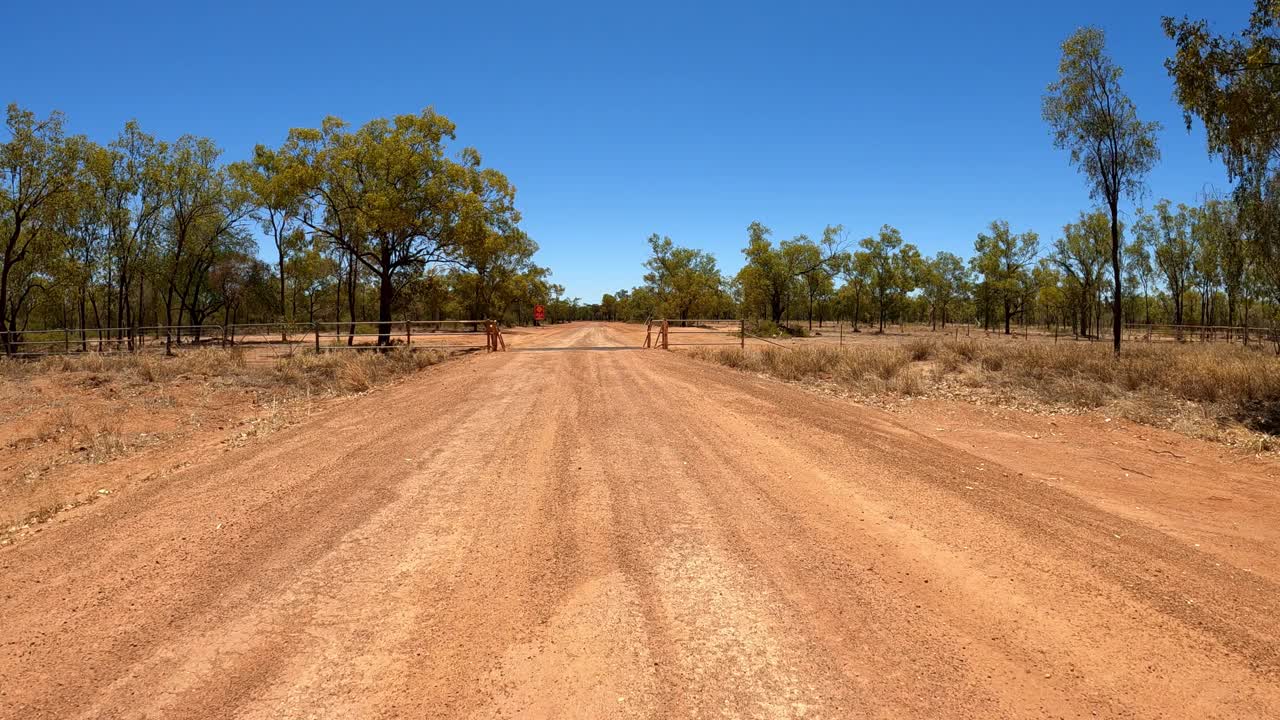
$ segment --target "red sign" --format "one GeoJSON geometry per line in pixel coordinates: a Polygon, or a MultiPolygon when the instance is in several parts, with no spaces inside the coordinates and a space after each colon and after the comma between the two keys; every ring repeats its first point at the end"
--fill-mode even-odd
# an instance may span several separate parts
{"type": "Polygon", "coordinates": [[[534,319],[540,321],[545,320],[545,308],[541,305],[536,305],[534,309],[534,319]]]}

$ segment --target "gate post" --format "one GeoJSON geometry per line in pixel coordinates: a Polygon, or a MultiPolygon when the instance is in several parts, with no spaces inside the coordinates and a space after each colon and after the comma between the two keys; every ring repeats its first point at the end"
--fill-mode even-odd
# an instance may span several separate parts
{"type": "Polygon", "coordinates": [[[669,338],[669,325],[668,320],[664,319],[661,326],[661,341],[662,349],[669,350],[668,342],[669,338]]]}

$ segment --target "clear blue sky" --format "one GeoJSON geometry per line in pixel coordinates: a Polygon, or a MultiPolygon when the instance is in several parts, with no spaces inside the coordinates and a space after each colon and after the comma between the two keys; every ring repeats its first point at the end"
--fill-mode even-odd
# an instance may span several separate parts
{"type": "Polygon", "coordinates": [[[256,142],[279,143],[290,126],[314,126],[328,113],[356,122],[433,106],[459,125],[459,145],[472,145],[516,183],[526,228],[541,245],[539,259],[572,296],[596,302],[603,292],[638,284],[650,232],[714,252],[726,272],[738,270],[747,223],[759,219],[782,239],[841,222],[857,239],[891,223],[927,254],[944,249],[968,255],[975,235],[996,217],[1039,232],[1046,242],[1090,203],[1082,180],[1053,145],[1039,114],[1042,91],[1055,77],[1060,41],[1079,25],[1100,24],[1143,118],[1163,121],[1163,160],[1149,180],[1151,196],[1191,202],[1208,187],[1227,187],[1221,164],[1206,157],[1201,130],[1187,134],[1162,64],[1171,47],[1158,26],[1161,15],[1209,17],[1222,32],[1243,28],[1252,0],[939,3],[767,2],[704,3],[687,0],[672,3],[392,2],[200,3],[19,2],[6,10],[6,70],[0,98],[43,112],[66,110],[72,130],[106,142],[130,117],[166,139],[187,132],[214,137],[232,159],[245,157],[256,142]]]}

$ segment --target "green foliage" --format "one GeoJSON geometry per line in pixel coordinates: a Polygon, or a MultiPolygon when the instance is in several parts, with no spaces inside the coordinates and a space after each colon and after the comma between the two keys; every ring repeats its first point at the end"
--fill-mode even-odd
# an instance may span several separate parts
{"type": "Polygon", "coordinates": [[[923,261],[916,247],[904,241],[899,231],[891,226],[884,225],[877,236],[864,238],[859,244],[864,254],[862,258],[867,274],[867,280],[877,312],[880,333],[884,331],[886,322],[900,307],[907,295],[917,288],[923,269],[923,261]]]}
{"type": "Polygon", "coordinates": [[[935,328],[940,320],[944,330],[949,319],[949,312],[958,300],[968,296],[972,283],[972,277],[964,261],[958,255],[940,250],[935,256],[924,262],[920,278],[922,295],[929,304],[929,318],[935,328]]]}
{"type": "Polygon", "coordinates": [[[997,219],[990,224],[988,233],[980,233],[975,242],[975,255],[972,261],[973,268],[982,278],[981,296],[985,307],[984,317],[991,318],[991,307],[999,306],[1003,309],[1004,330],[1007,335],[1011,332],[1011,319],[1025,311],[1025,305],[1032,292],[1030,268],[1039,250],[1039,237],[1033,230],[1014,235],[1006,221],[997,219]]]}
{"type": "Polygon", "coordinates": [[[648,239],[651,255],[644,265],[648,271],[644,277],[645,284],[659,300],[657,311],[660,315],[682,319],[712,316],[724,305],[719,301],[722,294],[722,278],[714,257],[703,251],[674,245],[670,238],[654,234],[648,239]]]}
{"type": "Polygon", "coordinates": [[[1052,128],[1055,145],[1068,150],[1072,163],[1088,180],[1091,196],[1102,201],[1110,211],[1111,233],[1110,253],[1113,273],[1113,344],[1115,352],[1120,352],[1122,303],[1119,203],[1121,196],[1137,198],[1143,190],[1145,176],[1160,158],[1156,140],[1161,124],[1140,121],[1134,104],[1119,86],[1123,71],[1106,55],[1104,34],[1099,28],[1081,28],[1063,43],[1058,80],[1050,85],[1043,101],[1043,116],[1052,128]]]}
{"type": "Polygon", "coordinates": [[[1193,118],[1199,118],[1205,127],[1209,151],[1222,157],[1232,178],[1240,181],[1246,196],[1259,196],[1265,193],[1280,160],[1280,3],[1273,0],[1256,0],[1248,25],[1239,36],[1227,37],[1212,34],[1206,21],[1166,17],[1161,21],[1165,33],[1174,42],[1175,52],[1164,64],[1175,84],[1176,97],[1184,109],[1185,122],[1190,130],[1193,118]]]}
{"type": "Polygon", "coordinates": [[[1064,226],[1063,237],[1055,241],[1049,258],[1065,275],[1064,291],[1069,302],[1076,307],[1077,331],[1082,336],[1089,336],[1098,302],[1098,294],[1105,280],[1105,269],[1109,254],[1110,242],[1109,236],[1110,224],[1107,215],[1100,211],[1086,213],[1082,212],[1079,221],[1064,226]]]}
{"type": "Polygon", "coordinates": [[[357,318],[376,306],[378,319],[388,321],[393,311],[528,319],[534,303],[564,302],[547,282],[548,271],[532,262],[538,246],[520,229],[513,188],[501,173],[483,166],[475,149],[448,152],[453,123],[431,111],[371,121],[356,130],[331,117],[318,128],[293,130],[280,148],[256,147],[252,159],[225,165],[213,140],[187,135],[169,144],[146,134],[133,121],[106,147],[65,133],[61,113],[40,121],[28,111],[10,105],[0,160],[0,338],[7,352],[29,327],[110,328],[121,337],[139,325],[204,325],[221,312],[220,322],[357,318]],[[271,238],[280,259],[275,272],[255,257],[254,227],[271,238]]]}

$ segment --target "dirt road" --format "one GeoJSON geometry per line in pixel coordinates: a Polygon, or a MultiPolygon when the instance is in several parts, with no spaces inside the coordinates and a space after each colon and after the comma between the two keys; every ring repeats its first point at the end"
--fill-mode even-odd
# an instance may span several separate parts
{"type": "Polygon", "coordinates": [[[301,425],[70,513],[50,529],[0,553],[0,716],[7,718],[702,717],[1107,717],[1280,718],[1280,595],[1273,544],[1196,546],[1174,515],[1134,515],[899,424],[887,414],[667,353],[618,347],[635,339],[614,327],[578,324],[508,338],[514,351],[459,360],[327,411],[301,425]]]}

